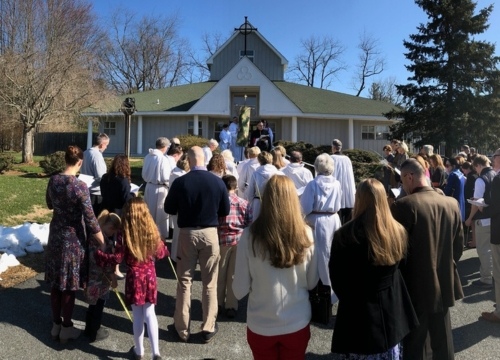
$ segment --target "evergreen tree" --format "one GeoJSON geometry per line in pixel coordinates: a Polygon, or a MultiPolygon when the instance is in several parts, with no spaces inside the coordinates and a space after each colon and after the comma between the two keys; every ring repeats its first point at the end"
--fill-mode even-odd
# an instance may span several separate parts
{"type": "Polygon", "coordinates": [[[405,67],[414,75],[407,79],[412,82],[405,85],[397,85],[398,93],[403,96],[406,107],[403,111],[386,115],[402,117],[402,121],[392,127],[394,138],[408,137],[419,138],[415,145],[446,143],[446,155],[450,156],[453,150],[459,148],[461,144],[466,143],[481,149],[492,149],[499,146],[500,122],[499,100],[500,96],[500,72],[498,66],[500,59],[495,53],[495,46],[485,41],[476,40],[474,36],[483,33],[488,27],[488,18],[493,9],[491,5],[475,13],[476,3],[470,0],[416,0],[417,4],[425,11],[429,20],[427,24],[420,24],[417,28],[419,33],[410,35],[410,41],[404,41],[404,46],[409,50],[405,55],[411,64],[405,67]]]}

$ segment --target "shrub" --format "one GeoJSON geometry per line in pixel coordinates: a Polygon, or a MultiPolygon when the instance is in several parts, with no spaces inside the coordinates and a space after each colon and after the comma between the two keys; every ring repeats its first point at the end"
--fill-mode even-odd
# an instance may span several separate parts
{"type": "Polygon", "coordinates": [[[176,136],[180,141],[180,143],[184,151],[187,152],[190,148],[194,146],[199,146],[201,147],[206,146],[209,140],[205,138],[199,136],[189,135],[178,135],[180,136],[176,136]]]}
{"type": "Polygon", "coordinates": [[[14,158],[11,154],[5,153],[0,153],[0,174],[2,174],[6,171],[11,170],[14,162],[14,158]]]}
{"type": "Polygon", "coordinates": [[[64,171],[66,167],[65,158],[65,151],[57,151],[44,157],[44,160],[40,161],[40,165],[44,170],[46,174],[51,174],[64,171]]]}

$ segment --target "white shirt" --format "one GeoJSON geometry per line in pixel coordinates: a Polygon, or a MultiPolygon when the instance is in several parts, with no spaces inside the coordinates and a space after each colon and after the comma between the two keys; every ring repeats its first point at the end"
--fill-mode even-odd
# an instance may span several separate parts
{"type": "Polygon", "coordinates": [[[149,149],[149,154],[145,156],[142,172],[142,177],[146,182],[158,185],[168,185],[170,174],[172,169],[169,161],[162,151],[155,149],[149,149]]]}
{"type": "Polygon", "coordinates": [[[202,148],[202,149],[204,153],[205,159],[205,166],[207,166],[209,162],[213,155],[211,149],[207,146],[206,146],[202,148]]]}
{"type": "Polygon", "coordinates": [[[352,164],[351,160],[347,156],[343,155],[335,155],[330,155],[334,161],[334,165],[335,169],[333,175],[340,183],[342,188],[341,209],[354,207],[354,203],[356,190],[352,164]]]}
{"type": "Polygon", "coordinates": [[[281,171],[294,182],[296,189],[300,189],[306,186],[309,182],[313,180],[312,174],[310,170],[304,167],[304,164],[298,163],[290,163],[285,167],[281,171]]]}
{"type": "Polygon", "coordinates": [[[243,166],[239,175],[238,183],[238,187],[239,191],[238,196],[248,200],[244,195],[247,187],[251,180],[252,175],[255,171],[260,165],[257,158],[252,158],[247,161],[243,166]]]}
{"type": "Polygon", "coordinates": [[[260,335],[271,336],[293,333],[307,326],[311,318],[311,309],[308,290],[313,289],[316,285],[319,278],[317,268],[317,257],[311,230],[307,230],[312,245],[306,251],[303,263],[287,268],[282,269],[273,267],[268,259],[263,260],[257,253],[257,257],[254,256],[251,245],[249,228],[245,228],[237,247],[233,290],[236,298],[240,299],[249,294],[247,309],[247,326],[251,331],[260,335]]]}

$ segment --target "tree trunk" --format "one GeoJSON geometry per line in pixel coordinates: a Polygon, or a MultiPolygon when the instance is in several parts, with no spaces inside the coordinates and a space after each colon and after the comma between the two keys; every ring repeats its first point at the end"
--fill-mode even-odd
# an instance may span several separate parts
{"type": "Polygon", "coordinates": [[[22,156],[22,162],[25,163],[33,163],[34,141],[35,127],[29,126],[24,125],[23,130],[22,156]]]}

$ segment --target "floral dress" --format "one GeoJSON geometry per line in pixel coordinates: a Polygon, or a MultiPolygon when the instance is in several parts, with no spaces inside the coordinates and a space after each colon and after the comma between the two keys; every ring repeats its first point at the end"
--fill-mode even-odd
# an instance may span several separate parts
{"type": "Polygon", "coordinates": [[[155,260],[170,255],[164,243],[161,240],[154,256],[149,257],[146,261],[140,262],[133,256],[125,245],[122,245],[122,236],[119,232],[114,254],[103,253],[100,249],[96,253],[97,261],[99,265],[115,265],[121,262],[124,257],[128,268],[125,284],[125,299],[128,305],[142,306],[146,303],[157,304],[157,280],[155,266],[155,260]]]}
{"type": "Polygon", "coordinates": [[[50,224],[46,260],[45,280],[55,287],[62,291],[67,290],[75,291],[86,286],[88,275],[88,269],[86,255],[88,248],[86,237],[86,231],[92,234],[98,233],[100,228],[92,209],[89,191],[85,183],[79,180],[77,176],[58,174],[51,177],[49,181],[46,193],[46,200],[48,208],[53,210],[53,216],[50,224]]]}
{"type": "MultiPolygon", "coordinates": [[[[99,246],[96,240],[90,240],[89,253],[89,278],[87,287],[85,290],[85,297],[87,302],[91,305],[95,305],[98,299],[108,300],[109,296],[109,291],[111,284],[112,278],[114,275],[115,267],[108,264],[97,264],[95,253],[99,246]]],[[[114,247],[114,239],[105,236],[106,249],[106,253],[113,253],[114,247]]]]}

